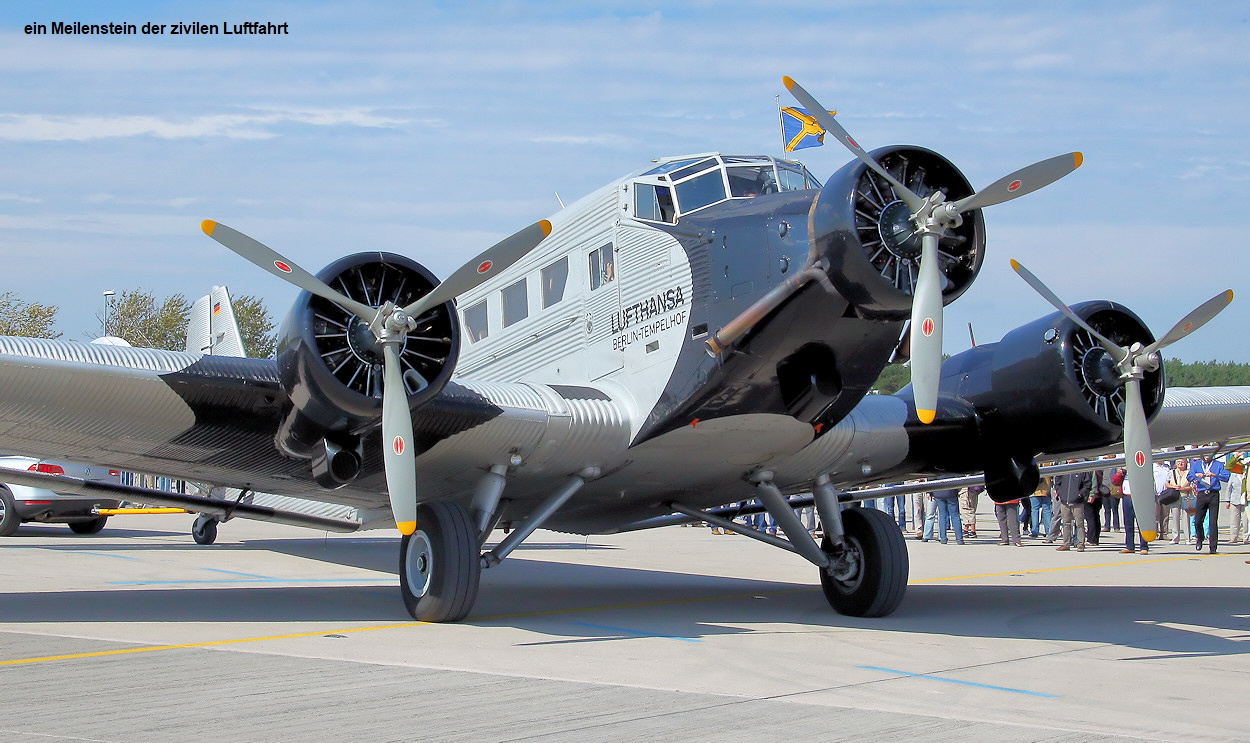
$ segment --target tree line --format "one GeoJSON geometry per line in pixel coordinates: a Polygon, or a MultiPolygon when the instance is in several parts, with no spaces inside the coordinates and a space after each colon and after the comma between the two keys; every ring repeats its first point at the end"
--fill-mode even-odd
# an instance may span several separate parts
{"type": "MultiPolygon", "coordinates": [[[[1245,386],[1250,386],[1250,363],[1212,361],[1186,363],[1177,359],[1164,359],[1165,382],[1168,387],[1245,386]]],[[[872,388],[881,394],[893,394],[910,382],[910,368],[900,365],[889,365],[882,372],[872,388]]]]}
{"type": "MultiPolygon", "coordinates": [[[[90,334],[120,337],[134,346],[180,351],[185,349],[186,335],[192,303],[182,293],[159,299],[153,293],[138,289],[119,292],[104,313],[96,314],[100,323],[99,332],[90,334]]],[[[53,328],[58,306],[26,302],[14,290],[0,294],[0,335],[7,335],[56,339],[63,335],[53,328]]],[[[259,298],[247,294],[230,298],[244,346],[249,356],[263,358],[272,357],[276,344],[275,322],[259,298]]]]}

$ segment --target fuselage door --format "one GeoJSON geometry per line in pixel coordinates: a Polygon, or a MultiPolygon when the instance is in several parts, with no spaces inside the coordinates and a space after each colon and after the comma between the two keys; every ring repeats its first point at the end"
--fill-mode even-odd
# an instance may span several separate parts
{"type": "Polygon", "coordinates": [[[617,266],[618,262],[612,233],[603,233],[600,238],[589,242],[593,247],[575,256],[575,270],[580,272],[588,287],[584,324],[585,332],[585,352],[583,356],[587,380],[593,380],[623,368],[623,354],[613,341],[616,334],[614,327],[621,309],[617,266]]]}

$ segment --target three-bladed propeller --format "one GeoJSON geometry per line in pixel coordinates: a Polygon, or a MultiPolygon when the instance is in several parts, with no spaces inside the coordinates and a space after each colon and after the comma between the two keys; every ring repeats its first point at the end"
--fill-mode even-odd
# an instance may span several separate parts
{"type": "Polygon", "coordinates": [[[929,424],[935,417],[942,358],[942,275],[938,261],[938,244],[945,231],[962,225],[962,214],[971,210],[1002,203],[1042,188],[1076,169],[1083,160],[1079,151],[1062,155],[1030,165],[1000,179],[981,191],[953,202],[947,202],[944,193],[938,191],[923,197],[911,191],[865,151],[821,104],[791,78],[783,76],[783,83],[791,93],[827,131],[833,133],[848,149],[892,186],[896,194],[912,212],[911,220],[921,240],[920,269],[913,294],[910,340],[913,396],[920,421],[929,424]]]}
{"type": "Polygon", "coordinates": [[[1234,293],[1230,290],[1222,291],[1189,313],[1161,338],[1146,346],[1136,343],[1129,346],[1120,346],[1093,328],[1063,303],[1049,288],[1017,261],[1011,260],[1012,267],[1026,282],[1059,311],[1089,333],[1113,359],[1126,393],[1123,416],[1123,436],[1125,463],[1132,501],[1142,538],[1148,542],[1156,538],[1155,518],[1155,485],[1152,469],[1152,450],[1141,392],[1141,382],[1146,372],[1157,370],[1162,362],[1157,352],[1193,332],[1213,318],[1231,302],[1234,293]]]}
{"type": "Polygon", "coordinates": [[[382,436],[385,472],[393,516],[400,532],[407,536],[415,531],[417,506],[415,464],[412,422],[398,349],[415,319],[434,307],[470,290],[513,264],[540,243],[552,231],[551,222],[543,220],[508,237],[480,254],[422,297],[401,308],[388,301],[375,308],[356,301],[340,293],[277,252],[244,234],[219,223],[204,219],[200,227],[210,237],[252,263],[300,288],[337,304],[369,325],[383,352],[382,436]]]}

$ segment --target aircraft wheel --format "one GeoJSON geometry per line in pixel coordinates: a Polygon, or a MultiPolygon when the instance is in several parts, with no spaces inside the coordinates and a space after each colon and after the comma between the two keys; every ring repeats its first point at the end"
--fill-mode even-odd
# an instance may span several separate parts
{"type": "Polygon", "coordinates": [[[17,511],[15,502],[10,492],[0,485],[0,537],[10,536],[16,533],[21,522],[20,516],[17,511]]]}
{"type": "Polygon", "coordinates": [[[476,531],[465,508],[459,504],[445,501],[432,501],[418,506],[416,532],[402,537],[399,569],[402,594],[406,609],[415,620],[433,622],[455,622],[467,616],[475,601],[480,581],[481,559],[476,531]]]}
{"type": "Polygon", "coordinates": [[[192,535],[195,542],[201,545],[210,545],[214,543],[217,537],[218,525],[219,521],[214,517],[201,515],[196,518],[192,530],[192,535]]]}
{"type": "MultiPolygon", "coordinates": [[[[887,513],[873,508],[847,508],[842,511],[845,539],[845,560],[840,559],[831,573],[821,569],[821,583],[826,599],[839,614],[860,617],[881,617],[892,613],[902,600],[908,579],[909,565],[906,543],[897,525],[887,513]]],[[[822,550],[833,555],[831,538],[827,534],[822,542],[822,550]]]]}
{"type": "Polygon", "coordinates": [[[87,535],[99,533],[105,527],[108,517],[103,516],[87,521],[75,522],[69,523],[69,527],[74,533],[79,534],[87,535]]]}

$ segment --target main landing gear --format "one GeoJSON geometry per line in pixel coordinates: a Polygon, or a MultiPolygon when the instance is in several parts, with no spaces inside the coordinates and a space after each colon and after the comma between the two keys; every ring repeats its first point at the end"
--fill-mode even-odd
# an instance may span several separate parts
{"type": "Polygon", "coordinates": [[[420,505],[417,510],[417,528],[415,532],[402,538],[399,565],[401,592],[407,610],[416,620],[432,622],[454,622],[466,617],[475,602],[480,579],[481,563],[477,533],[465,508],[458,503],[434,500],[420,505]]]}
{"type": "Polygon", "coordinates": [[[599,477],[598,467],[588,467],[567,478],[561,486],[534,508],[526,519],[492,550],[483,554],[481,548],[507,505],[502,496],[507,466],[497,465],[482,476],[469,509],[452,501],[428,501],[417,506],[415,533],[402,537],[399,564],[401,594],[406,608],[414,620],[430,622],[454,622],[465,618],[471,610],[477,595],[482,570],[497,565],[539,527],[590,479],[599,477]]]}
{"type": "Polygon", "coordinates": [[[788,539],[782,539],[734,522],[674,503],[668,504],[677,512],[799,554],[820,568],[820,580],[826,599],[834,610],[843,615],[861,617],[881,617],[892,613],[903,599],[909,570],[908,554],[902,533],[885,512],[862,508],[842,509],[835,491],[827,477],[818,478],[812,493],[826,534],[819,546],[813,540],[785,498],[773,483],[771,472],[761,471],[752,476],[758,497],[788,539]]]}

